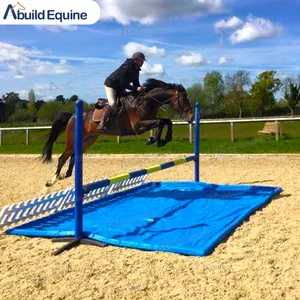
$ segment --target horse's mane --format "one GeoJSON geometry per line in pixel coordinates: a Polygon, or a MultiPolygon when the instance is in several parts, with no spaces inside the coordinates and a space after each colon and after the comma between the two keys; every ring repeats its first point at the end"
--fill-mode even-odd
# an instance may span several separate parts
{"type": "Polygon", "coordinates": [[[185,89],[182,84],[178,84],[172,83],[174,84],[164,82],[164,81],[159,80],[152,78],[148,79],[147,79],[145,83],[143,85],[145,92],[149,92],[156,88],[160,88],[168,90],[169,89],[176,89],[180,92],[184,92],[185,90],[185,89]]]}

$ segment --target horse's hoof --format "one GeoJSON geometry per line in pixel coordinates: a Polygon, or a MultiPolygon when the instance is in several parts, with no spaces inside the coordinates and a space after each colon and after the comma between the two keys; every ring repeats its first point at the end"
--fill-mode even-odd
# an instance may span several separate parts
{"type": "Polygon", "coordinates": [[[67,178],[66,174],[62,174],[59,176],[59,180],[63,180],[67,178]]]}
{"type": "Polygon", "coordinates": [[[157,147],[160,148],[166,145],[167,142],[165,140],[161,140],[157,142],[157,147]]]}
{"type": "Polygon", "coordinates": [[[56,182],[58,178],[55,176],[50,180],[48,182],[47,180],[46,187],[52,187],[56,182]]]}
{"type": "Polygon", "coordinates": [[[156,142],[156,138],[154,137],[150,137],[147,141],[146,145],[147,143],[147,145],[151,145],[155,143],[156,142]]]}
{"type": "Polygon", "coordinates": [[[46,187],[52,187],[54,185],[52,181],[50,180],[46,183],[46,187]]]}

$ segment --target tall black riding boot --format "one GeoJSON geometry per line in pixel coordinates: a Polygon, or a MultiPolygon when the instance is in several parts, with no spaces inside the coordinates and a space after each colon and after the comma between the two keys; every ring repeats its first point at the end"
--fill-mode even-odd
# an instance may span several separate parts
{"type": "Polygon", "coordinates": [[[102,119],[98,127],[98,129],[103,130],[101,131],[107,132],[107,128],[108,118],[110,117],[112,109],[110,105],[106,105],[103,109],[104,111],[102,119]]]}

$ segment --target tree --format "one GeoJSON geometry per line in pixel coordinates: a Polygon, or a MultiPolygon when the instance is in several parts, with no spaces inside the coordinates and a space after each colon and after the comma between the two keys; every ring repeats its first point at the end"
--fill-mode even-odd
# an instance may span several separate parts
{"type": "Polygon", "coordinates": [[[57,101],[49,101],[51,102],[46,102],[40,109],[38,113],[38,120],[43,121],[53,121],[59,112],[63,111],[63,104],[57,101]]]}
{"type": "Polygon", "coordinates": [[[75,109],[76,105],[75,103],[71,101],[67,101],[65,105],[63,107],[63,111],[66,112],[75,113],[75,109]]]}
{"type": "Polygon", "coordinates": [[[212,71],[214,72],[207,73],[204,78],[204,82],[203,86],[205,97],[212,114],[217,114],[221,111],[223,107],[224,93],[224,83],[222,75],[220,72],[212,71]]]}
{"type": "Polygon", "coordinates": [[[16,109],[15,113],[14,114],[10,116],[9,121],[12,122],[32,122],[35,116],[29,110],[23,109],[16,109]]]}
{"type": "Polygon", "coordinates": [[[3,99],[0,99],[0,122],[4,122],[5,120],[5,109],[6,105],[3,99]]]}
{"type": "Polygon", "coordinates": [[[36,97],[34,92],[35,91],[31,89],[29,92],[28,98],[29,102],[30,105],[34,105],[36,101],[36,97]]]}
{"type": "Polygon", "coordinates": [[[40,100],[36,101],[35,105],[36,111],[39,111],[42,106],[45,102],[43,100],[40,100]]]}
{"type": "Polygon", "coordinates": [[[196,83],[191,86],[192,87],[187,88],[187,92],[191,105],[194,106],[196,102],[200,102],[201,110],[201,116],[204,116],[208,114],[209,113],[208,110],[206,101],[203,87],[201,83],[196,83]]]}
{"type": "Polygon", "coordinates": [[[79,97],[77,95],[73,95],[70,99],[69,98],[67,102],[71,102],[75,103],[78,99],[79,97]]]}
{"type": "Polygon", "coordinates": [[[251,83],[250,74],[249,72],[244,70],[239,70],[241,71],[238,71],[234,74],[227,74],[225,77],[225,86],[226,94],[231,96],[230,97],[226,97],[226,102],[230,101],[231,103],[230,104],[234,111],[238,110],[238,115],[240,119],[242,116],[244,104],[247,94],[246,89],[251,83]]]}
{"type": "Polygon", "coordinates": [[[261,115],[267,110],[272,108],[275,104],[275,98],[274,93],[280,90],[281,84],[280,79],[276,78],[275,79],[276,71],[265,71],[258,75],[256,82],[253,85],[250,92],[251,94],[251,100],[257,109],[257,115],[261,115]]]}
{"type": "Polygon", "coordinates": [[[5,113],[4,113],[6,121],[11,115],[13,115],[14,114],[16,109],[21,108],[27,108],[27,106],[24,101],[23,101],[19,98],[19,94],[13,92],[7,93],[6,94],[6,95],[2,97],[5,103],[5,113]]]}
{"type": "Polygon", "coordinates": [[[60,102],[61,104],[65,104],[65,99],[63,95],[58,95],[54,101],[60,102]]]}
{"type": "Polygon", "coordinates": [[[29,115],[33,116],[32,117],[32,121],[35,122],[37,121],[37,110],[35,105],[36,103],[36,97],[34,91],[32,89],[29,91],[28,100],[29,100],[28,111],[29,115]]]}
{"type": "Polygon", "coordinates": [[[284,98],[287,100],[288,106],[291,112],[291,115],[294,115],[294,111],[296,107],[300,100],[300,84],[293,83],[292,80],[288,83],[288,84],[285,90],[284,98]]]}

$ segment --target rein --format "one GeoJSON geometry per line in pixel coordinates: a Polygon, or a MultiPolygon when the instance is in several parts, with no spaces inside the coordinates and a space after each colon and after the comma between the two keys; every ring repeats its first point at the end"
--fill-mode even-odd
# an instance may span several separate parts
{"type": "MultiPolygon", "coordinates": [[[[179,110],[180,115],[183,116],[186,111],[192,109],[192,107],[190,106],[184,109],[181,108],[179,95],[182,94],[186,93],[184,92],[179,92],[177,88],[176,90],[176,94],[171,96],[171,97],[166,100],[162,102],[155,98],[150,96],[147,96],[148,97],[153,100],[162,105],[169,104],[169,103],[174,105],[177,101],[177,103],[179,110]],[[174,99],[175,97],[175,101],[174,99]]],[[[139,101],[139,104],[143,103],[141,102],[143,101],[139,101]]],[[[141,98],[143,98],[142,96],[141,98]]]]}

